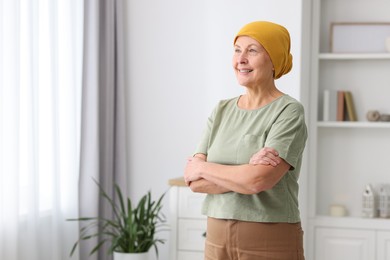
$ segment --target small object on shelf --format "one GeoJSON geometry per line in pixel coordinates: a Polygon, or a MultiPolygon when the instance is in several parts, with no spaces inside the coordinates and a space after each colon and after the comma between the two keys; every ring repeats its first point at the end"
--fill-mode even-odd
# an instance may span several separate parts
{"type": "Polygon", "coordinates": [[[330,212],[330,216],[337,217],[343,217],[347,215],[347,210],[345,206],[344,205],[334,204],[332,206],[331,204],[329,208],[330,212]]]}
{"type": "Polygon", "coordinates": [[[374,218],[378,216],[378,206],[377,208],[378,203],[378,199],[376,194],[371,184],[368,184],[365,189],[363,193],[362,200],[362,213],[363,217],[372,218],[374,218]]]}
{"type": "Polygon", "coordinates": [[[367,112],[366,116],[368,121],[374,122],[379,121],[386,122],[390,122],[390,114],[380,114],[379,111],[375,110],[371,110],[367,112]]]}
{"type": "Polygon", "coordinates": [[[382,218],[389,218],[390,216],[390,186],[385,184],[382,184],[379,191],[379,216],[382,218]]]}
{"type": "Polygon", "coordinates": [[[380,120],[381,115],[380,115],[379,111],[375,110],[369,110],[366,115],[367,120],[371,122],[375,122],[380,120]]]}
{"type": "Polygon", "coordinates": [[[381,114],[380,117],[380,121],[387,122],[389,122],[390,120],[390,114],[381,114]]]}

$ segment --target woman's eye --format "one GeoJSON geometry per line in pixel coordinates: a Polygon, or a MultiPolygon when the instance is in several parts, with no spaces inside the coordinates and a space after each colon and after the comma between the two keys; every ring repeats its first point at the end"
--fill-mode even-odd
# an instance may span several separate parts
{"type": "Polygon", "coordinates": [[[241,50],[239,49],[235,49],[234,52],[237,53],[241,53],[241,50]]]}
{"type": "Polygon", "coordinates": [[[254,56],[258,54],[258,51],[255,49],[249,49],[248,52],[249,55],[254,56]]]}

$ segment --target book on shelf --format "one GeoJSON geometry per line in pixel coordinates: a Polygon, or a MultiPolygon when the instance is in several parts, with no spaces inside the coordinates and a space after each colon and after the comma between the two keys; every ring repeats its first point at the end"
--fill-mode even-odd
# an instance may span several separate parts
{"type": "Polygon", "coordinates": [[[352,93],[349,91],[345,91],[344,93],[346,109],[347,111],[347,116],[349,121],[357,121],[357,117],[355,109],[354,101],[353,100],[352,93]]]}
{"type": "Polygon", "coordinates": [[[325,89],[323,93],[323,121],[357,121],[357,117],[351,91],[325,89]]]}
{"type": "Polygon", "coordinates": [[[344,121],[345,117],[345,108],[344,95],[344,91],[339,91],[341,90],[337,91],[337,121],[344,121]]]}
{"type": "Polygon", "coordinates": [[[325,89],[323,93],[323,121],[344,121],[344,109],[344,91],[328,89],[325,89]]]}
{"type": "Polygon", "coordinates": [[[323,93],[323,121],[337,121],[337,106],[338,108],[337,99],[337,91],[335,90],[326,89],[323,93]]]}

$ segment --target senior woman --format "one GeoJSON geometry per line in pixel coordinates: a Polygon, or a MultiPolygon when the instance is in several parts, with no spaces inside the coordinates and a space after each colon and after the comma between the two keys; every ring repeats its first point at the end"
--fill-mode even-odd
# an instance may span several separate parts
{"type": "Polygon", "coordinates": [[[289,72],[292,67],[292,56],[290,52],[290,35],[286,28],[278,24],[266,21],[255,21],[244,26],[237,34],[234,40],[233,66],[238,83],[245,88],[245,93],[237,97],[220,101],[208,119],[206,129],[193,157],[188,158],[184,174],[185,183],[195,192],[207,193],[201,212],[207,216],[207,234],[205,246],[205,259],[227,260],[231,259],[250,260],[272,259],[285,260],[304,259],[303,246],[303,232],[301,227],[298,200],[298,181],[303,153],[307,137],[307,130],[304,117],[304,109],[301,103],[278,89],[274,81],[289,72]]]}

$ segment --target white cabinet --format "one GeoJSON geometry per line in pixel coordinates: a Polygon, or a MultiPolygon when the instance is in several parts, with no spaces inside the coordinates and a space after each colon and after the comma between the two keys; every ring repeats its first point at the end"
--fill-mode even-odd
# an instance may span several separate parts
{"type": "Polygon", "coordinates": [[[380,231],[377,234],[377,260],[386,260],[390,259],[390,232],[380,231]]]}
{"type": "Polygon", "coordinates": [[[332,53],[330,47],[332,39],[331,32],[331,22],[340,22],[366,23],[375,22],[390,22],[390,0],[312,0],[311,5],[311,51],[309,99],[306,109],[309,115],[308,125],[309,131],[308,153],[307,154],[309,183],[308,187],[309,207],[308,229],[306,233],[306,258],[311,260],[360,259],[380,260],[389,258],[389,243],[390,219],[362,219],[362,194],[366,185],[370,182],[376,188],[383,183],[390,183],[389,173],[390,122],[367,122],[366,113],[370,110],[376,110],[385,114],[390,114],[390,53],[332,53]],[[323,121],[323,90],[341,90],[352,91],[358,122],[323,121]],[[329,217],[330,205],[345,205],[347,212],[347,217],[329,217]]]}
{"type": "Polygon", "coordinates": [[[316,248],[315,257],[316,260],[347,260],[345,259],[362,260],[375,259],[375,232],[372,231],[353,229],[319,228],[317,228],[316,231],[315,243],[316,248]]]}
{"type": "Polygon", "coordinates": [[[315,248],[316,246],[315,257],[316,260],[343,260],[348,259],[361,260],[365,260],[369,259],[386,260],[390,259],[390,231],[378,231],[366,229],[359,229],[331,228],[317,227],[315,233],[315,248]]]}
{"type": "Polygon", "coordinates": [[[178,222],[178,250],[193,251],[203,251],[204,247],[204,243],[206,227],[206,221],[197,219],[184,219],[179,217],[178,222]]]}
{"type": "Polygon", "coordinates": [[[204,194],[194,193],[187,187],[182,185],[182,182],[175,180],[177,185],[173,185],[170,189],[170,220],[171,218],[170,226],[171,230],[170,243],[171,246],[170,251],[170,260],[203,260],[204,256],[203,252],[204,248],[207,221],[205,216],[201,215],[201,206],[205,196],[204,194]]]}
{"type": "Polygon", "coordinates": [[[309,249],[313,252],[306,254],[306,259],[317,260],[361,259],[372,260],[386,260],[390,259],[390,230],[389,219],[366,219],[358,217],[337,217],[317,216],[311,219],[311,229],[308,236],[314,243],[308,241],[310,245],[309,249]]]}

